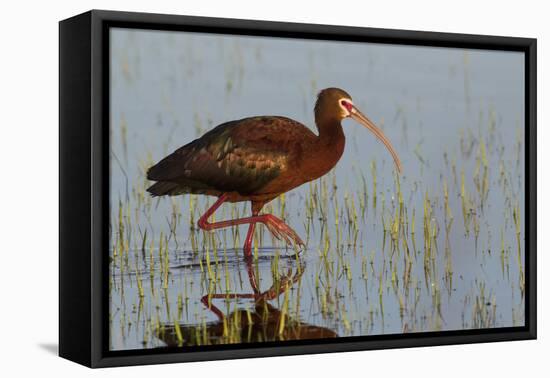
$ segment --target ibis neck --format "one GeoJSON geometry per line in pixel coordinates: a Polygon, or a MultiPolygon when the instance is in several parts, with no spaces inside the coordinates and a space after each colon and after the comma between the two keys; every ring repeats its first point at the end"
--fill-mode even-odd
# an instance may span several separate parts
{"type": "Polygon", "coordinates": [[[327,146],[337,144],[344,141],[345,139],[342,126],[339,120],[333,119],[335,120],[325,120],[316,122],[319,134],[318,139],[322,145],[327,146]]]}
{"type": "Polygon", "coordinates": [[[336,120],[334,122],[330,122],[317,123],[317,127],[319,132],[318,136],[312,146],[312,150],[309,155],[307,161],[304,165],[304,170],[303,175],[310,180],[315,179],[324,175],[334,167],[341,157],[343,153],[345,145],[345,138],[340,121],[336,120]]]}

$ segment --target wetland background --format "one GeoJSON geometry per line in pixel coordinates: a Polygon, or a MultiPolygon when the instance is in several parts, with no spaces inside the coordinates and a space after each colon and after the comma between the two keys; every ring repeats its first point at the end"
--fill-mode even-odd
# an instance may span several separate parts
{"type": "MultiPolygon", "coordinates": [[[[522,53],[460,49],[227,36],[187,33],[112,29],[111,38],[110,275],[110,348],[114,350],[280,340],[516,326],[524,325],[524,69],[522,53]],[[321,179],[293,190],[263,209],[283,218],[308,244],[298,256],[259,225],[254,264],[245,264],[241,250],[247,228],[233,228],[207,233],[195,228],[196,220],[215,198],[194,195],[155,199],[146,195],[146,169],[163,157],[222,122],[254,115],[285,115],[314,129],[313,108],[318,90],[331,86],[341,87],[351,94],[356,105],[383,129],[402,159],[404,171],[398,178],[388,151],[366,130],[349,119],[343,122],[347,140],[344,155],[334,170],[321,179]]],[[[223,206],[216,216],[217,220],[250,213],[248,203],[223,206]]]]}

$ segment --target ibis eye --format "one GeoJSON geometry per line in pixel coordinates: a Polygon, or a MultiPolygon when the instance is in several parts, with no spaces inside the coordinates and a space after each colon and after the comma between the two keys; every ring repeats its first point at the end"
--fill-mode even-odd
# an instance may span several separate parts
{"type": "Polygon", "coordinates": [[[341,103],[342,107],[344,107],[347,111],[351,113],[352,109],[352,104],[350,102],[343,100],[339,103],[341,103]]]}

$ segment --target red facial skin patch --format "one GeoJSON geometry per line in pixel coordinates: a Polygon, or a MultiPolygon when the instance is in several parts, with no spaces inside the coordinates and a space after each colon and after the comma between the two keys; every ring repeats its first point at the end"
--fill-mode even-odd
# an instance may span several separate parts
{"type": "Polygon", "coordinates": [[[353,106],[350,102],[343,100],[342,99],[341,104],[348,110],[351,114],[353,106]]]}

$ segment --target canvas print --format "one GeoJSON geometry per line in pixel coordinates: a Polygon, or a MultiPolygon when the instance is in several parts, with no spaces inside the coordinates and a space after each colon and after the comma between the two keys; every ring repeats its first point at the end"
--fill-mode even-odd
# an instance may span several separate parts
{"type": "Polygon", "coordinates": [[[325,340],[348,337],[525,326],[525,134],[525,56],[520,52],[166,31],[114,27],[109,30],[109,207],[109,351],[121,351],[171,347],[186,352],[202,346],[235,344],[274,345],[296,340],[325,340]]]}

